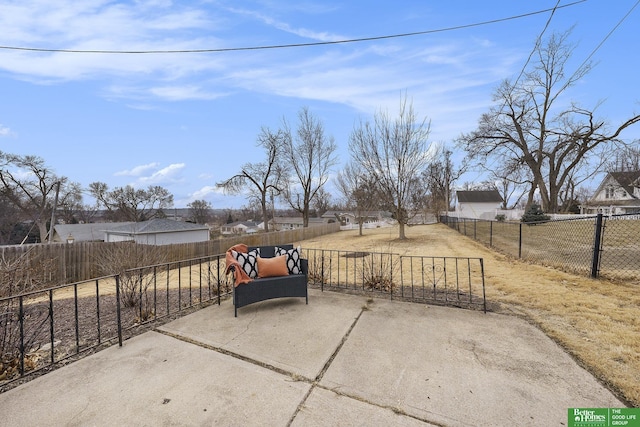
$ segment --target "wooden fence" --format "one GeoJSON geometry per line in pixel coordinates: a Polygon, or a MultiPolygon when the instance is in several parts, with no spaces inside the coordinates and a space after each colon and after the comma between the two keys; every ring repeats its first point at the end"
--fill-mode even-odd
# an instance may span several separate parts
{"type": "MultiPolygon", "coordinates": [[[[38,276],[32,280],[42,285],[51,286],[87,280],[104,275],[105,271],[99,271],[97,258],[112,246],[131,244],[131,242],[76,242],[71,244],[63,243],[0,246],[0,272],[7,269],[9,265],[21,256],[25,257],[21,265],[21,270],[29,270],[32,275],[36,272],[38,276]]],[[[297,242],[340,231],[339,222],[298,229],[246,235],[240,235],[202,242],[147,247],[156,251],[160,248],[166,251],[165,262],[173,262],[214,255],[222,254],[230,247],[238,243],[244,243],[250,246],[274,245],[297,242]]],[[[0,274],[0,289],[7,286],[6,280],[11,280],[11,274],[0,274]]],[[[138,245],[144,251],[145,245],[138,245]]]]}

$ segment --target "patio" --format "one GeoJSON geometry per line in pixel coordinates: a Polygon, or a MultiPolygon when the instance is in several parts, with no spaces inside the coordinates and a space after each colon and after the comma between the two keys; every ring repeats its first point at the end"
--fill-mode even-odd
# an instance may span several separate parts
{"type": "Polygon", "coordinates": [[[5,425],[19,426],[42,425],[312,425],[436,425],[459,426],[566,425],[568,407],[625,407],[623,404],[542,332],[521,319],[500,314],[379,299],[310,289],[309,306],[301,299],[270,300],[240,309],[235,319],[230,299],[206,308],[126,341],[122,347],[114,346],[0,394],[0,407],[5,425]]]}

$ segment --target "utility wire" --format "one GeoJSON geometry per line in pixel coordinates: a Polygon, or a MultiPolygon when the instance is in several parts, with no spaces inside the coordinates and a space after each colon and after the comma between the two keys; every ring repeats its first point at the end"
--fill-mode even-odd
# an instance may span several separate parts
{"type": "Polygon", "coordinates": [[[532,57],[539,47],[543,36],[547,29],[555,13],[559,6],[560,0],[557,0],[556,4],[552,10],[550,15],[543,29],[536,40],[535,44],[521,70],[513,85],[515,87],[522,76],[532,57]]]}
{"type": "Polygon", "coordinates": [[[437,29],[397,34],[367,37],[342,40],[276,45],[205,49],[175,50],[87,50],[65,49],[55,49],[31,47],[0,46],[0,49],[7,50],[60,53],[81,53],[104,54],[156,54],[211,53],[275,49],[331,45],[352,43],[381,40],[408,37],[452,31],[469,28],[488,25],[528,17],[562,8],[570,7],[588,1],[586,0],[580,0],[560,6],[557,5],[553,8],[541,10],[513,16],[475,23],[437,29]]]}
{"type": "Polygon", "coordinates": [[[567,81],[567,85],[573,78],[588,62],[603,45],[609,38],[620,26],[640,3],[640,0],[638,0],[630,9],[619,21],[593,50],[571,76],[567,81]]]}

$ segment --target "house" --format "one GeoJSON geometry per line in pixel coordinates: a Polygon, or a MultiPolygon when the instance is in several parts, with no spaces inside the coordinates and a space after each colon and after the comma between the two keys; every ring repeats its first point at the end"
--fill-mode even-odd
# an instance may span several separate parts
{"type": "MultiPolygon", "coordinates": [[[[278,231],[287,230],[291,230],[296,229],[303,228],[303,217],[274,217],[269,223],[270,230],[278,231]]],[[[326,219],[320,218],[309,218],[309,227],[316,225],[321,225],[327,223],[326,219]]]]}
{"type": "Polygon", "coordinates": [[[456,191],[457,202],[456,207],[456,213],[459,218],[466,218],[485,219],[490,220],[495,219],[496,212],[501,206],[503,199],[497,190],[484,190],[480,191],[456,191]]]}
{"type": "Polygon", "coordinates": [[[224,224],[220,229],[221,234],[226,235],[246,234],[250,234],[255,233],[259,231],[259,226],[256,222],[252,221],[239,221],[227,224],[224,224]]]}
{"type": "Polygon", "coordinates": [[[640,213],[640,171],[634,171],[630,172],[608,172],[596,190],[593,196],[584,204],[580,206],[581,214],[615,214],[640,213]]]}
{"type": "Polygon", "coordinates": [[[362,212],[348,211],[327,211],[322,216],[326,223],[330,223],[339,220],[342,229],[357,228],[361,220],[363,223],[363,228],[374,228],[386,226],[393,222],[391,213],[386,211],[366,211],[362,212]]]}
{"type": "Polygon", "coordinates": [[[206,226],[166,219],[157,218],[147,221],[135,223],[131,223],[118,227],[105,230],[105,242],[130,241],[134,241],[141,244],[158,245],[189,243],[204,241],[209,241],[209,228],[206,226]]]}
{"type": "Polygon", "coordinates": [[[113,223],[96,223],[74,224],[58,224],[54,226],[53,239],[54,242],[68,242],[101,241],[105,241],[105,231],[110,229],[117,228],[124,226],[130,226],[134,222],[117,222],[113,223]]]}

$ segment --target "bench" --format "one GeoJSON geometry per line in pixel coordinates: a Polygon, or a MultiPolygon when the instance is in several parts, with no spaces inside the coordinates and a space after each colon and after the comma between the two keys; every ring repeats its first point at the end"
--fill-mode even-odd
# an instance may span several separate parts
{"type": "MultiPolygon", "coordinates": [[[[291,274],[284,276],[257,278],[248,283],[234,286],[233,291],[233,299],[236,318],[238,309],[247,305],[258,302],[275,298],[296,297],[304,297],[307,305],[308,303],[308,294],[307,290],[308,276],[308,260],[300,258],[301,274],[291,274]]],[[[260,257],[265,258],[271,258],[275,256],[275,246],[261,246],[257,247],[248,247],[249,251],[260,248],[260,257]]],[[[280,248],[288,250],[293,249],[293,244],[287,245],[276,245],[280,248]]]]}

